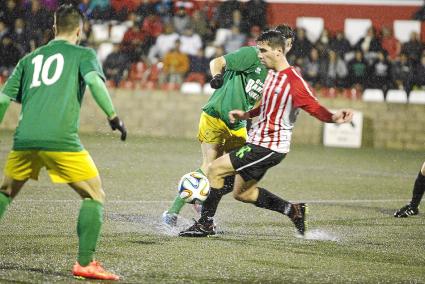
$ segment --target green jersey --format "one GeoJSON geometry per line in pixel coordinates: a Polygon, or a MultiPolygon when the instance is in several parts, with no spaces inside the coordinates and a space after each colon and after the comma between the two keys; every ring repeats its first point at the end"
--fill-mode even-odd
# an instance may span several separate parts
{"type": "Polygon", "coordinates": [[[21,59],[3,88],[2,92],[14,100],[22,104],[19,122],[14,137],[13,150],[37,150],[74,152],[84,150],[78,135],[80,109],[86,85],[83,78],[86,74],[95,71],[104,79],[104,75],[96,57],[94,50],[72,44],[63,40],[53,40],[48,44],[39,48],[21,59]]]}
{"type": "Polygon", "coordinates": [[[251,47],[243,47],[236,51],[225,55],[226,65],[223,79],[224,79],[223,86],[214,92],[207,103],[203,108],[203,111],[212,116],[221,119],[231,130],[236,130],[246,126],[246,121],[241,121],[231,124],[228,116],[229,110],[238,109],[246,111],[250,110],[261,97],[264,82],[267,75],[267,71],[265,67],[259,60],[257,54],[259,49],[251,47]]]}

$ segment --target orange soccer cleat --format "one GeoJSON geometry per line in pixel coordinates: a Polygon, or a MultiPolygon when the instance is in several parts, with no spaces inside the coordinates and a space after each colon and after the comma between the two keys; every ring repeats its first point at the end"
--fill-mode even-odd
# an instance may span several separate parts
{"type": "Polygon", "coordinates": [[[119,276],[116,275],[105,270],[104,269],[99,262],[95,261],[93,261],[86,266],[81,266],[77,261],[73,267],[72,272],[72,274],[77,278],[86,278],[104,280],[119,280],[119,276]]]}

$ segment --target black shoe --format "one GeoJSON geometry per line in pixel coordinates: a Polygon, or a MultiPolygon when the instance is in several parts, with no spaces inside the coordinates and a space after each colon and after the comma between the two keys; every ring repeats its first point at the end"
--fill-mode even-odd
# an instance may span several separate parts
{"type": "Polygon", "coordinates": [[[399,218],[405,218],[414,215],[418,215],[419,213],[419,212],[418,208],[414,208],[409,204],[405,206],[398,210],[394,213],[394,217],[399,218]]]}
{"type": "Polygon", "coordinates": [[[202,223],[195,220],[193,221],[195,221],[194,225],[193,225],[187,229],[180,232],[178,236],[185,237],[205,237],[213,235],[217,234],[216,233],[216,227],[214,223],[215,222],[202,223]]]}
{"type": "Polygon", "coordinates": [[[297,204],[292,204],[290,214],[289,216],[291,220],[294,224],[296,228],[298,233],[303,236],[304,236],[305,232],[306,232],[307,228],[306,216],[308,212],[308,208],[307,204],[303,203],[295,203],[297,204]]]}

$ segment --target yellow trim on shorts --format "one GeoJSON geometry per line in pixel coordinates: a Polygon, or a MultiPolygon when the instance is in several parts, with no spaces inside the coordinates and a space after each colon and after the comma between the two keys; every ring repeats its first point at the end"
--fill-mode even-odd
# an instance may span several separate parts
{"type": "Polygon", "coordinates": [[[28,151],[11,151],[8,156],[4,172],[5,175],[13,179],[21,181],[30,179],[38,180],[40,170],[44,167],[46,168],[53,183],[69,183],[87,180],[100,175],[95,164],[89,153],[85,150],[78,152],[62,152],[46,151],[30,150],[28,151]]]}
{"type": "Polygon", "coordinates": [[[233,149],[240,147],[245,144],[247,137],[247,131],[245,127],[241,128],[237,130],[231,130],[221,119],[213,117],[204,112],[202,112],[199,123],[198,133],[198,137],[199,141],[204,143],[213,144],[224,145],[225,151],[227,152],[233,149]]]}

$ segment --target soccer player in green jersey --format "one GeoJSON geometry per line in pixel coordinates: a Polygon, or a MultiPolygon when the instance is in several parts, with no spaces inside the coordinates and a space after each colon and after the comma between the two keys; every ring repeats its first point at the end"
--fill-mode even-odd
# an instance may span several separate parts
{"type": "MultiPolygon", "coordinates": [[[[247,137],[246,121],[241,120],[235,123],[230,123],[228,113],[236,107],[249,111],[260,101],[264,82],[267,75],[267,71],[264,65],[259,61],[257,47],[243,47],[236,51],[214,59],[210,63],[210,68],[213,78],[209,84],[216,90],[203,108],[199,123],[198,138],[201,144],[202,158],[202,165],[197,171],[205,175],[209,164],[222,155],[245,144],[247,137]]],[[[233,187],[234,175],[226,178],[224,190],[211,192],[202,208],[201,219],[208,219],[207,224],[215,225],[212,218],[223,195],[230,193],[233,187]]],[[[177,195],[171,207],[163,213],[163,222],[168,225],[175,226],[177,222],[177,217],[186,202],[177,195]]],[[[288,25],[281,25],[276,28],[286,35],[289,40],[293,40],[294,34],[288,25]]]]}
{"type": "Polygon", "coordinates": [[[13,148],[8,156],[4,170],[4,177],[0,189],[0,217],[4,214],[8,206],[29,178],[37,180],[41,168],[45,166],[51,179],[54,183],[67,183],[83,198],[78,219],[77,230],[79,241],[78,259],[72,270],[73,276],[106,280],[119,280],[118,276],[104,270],[100,264],[93,257],[103,221],[103,205],[105,196],[98,171],[90,155],[81,144],[78,134],[80,109],[86,85],[89,87],[94,99],[107,116],[111,129],[121,131],[121,140],[126,140],[126,130],[123,123],[117,116],[104,82],[104,75],[96,57],[94,50],[78,46],[82,31],[83,17],[79,10],[71,5],[61,5],[55,13],[55,39],[21,59],[0,93],[0,123],[11,100],[16,101],[22,105],[19,122],[15,132],[13,148]]]}

